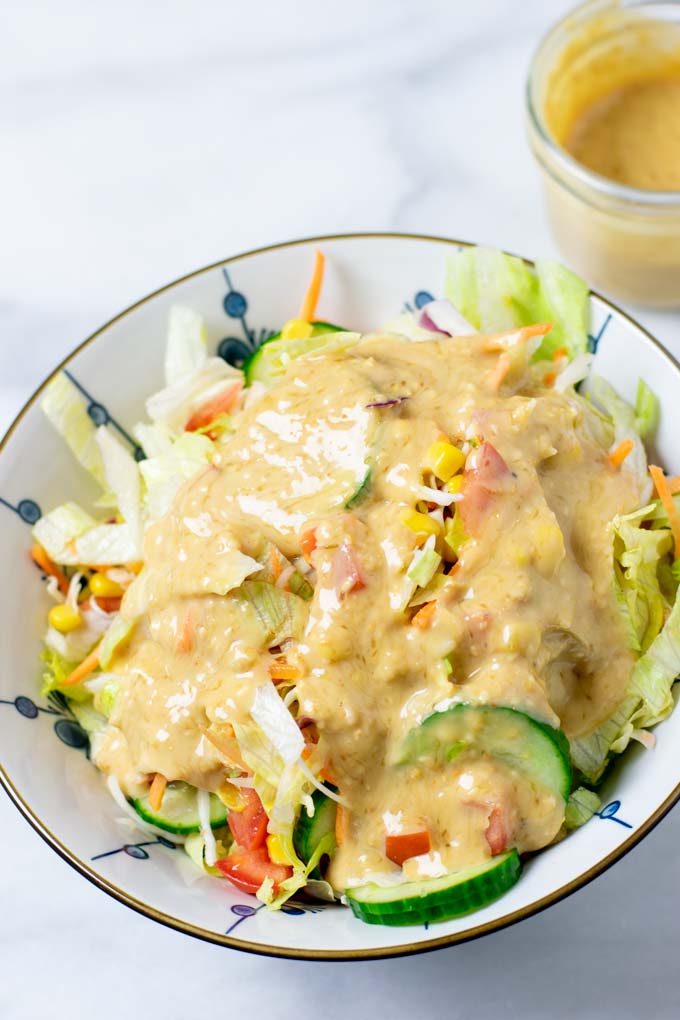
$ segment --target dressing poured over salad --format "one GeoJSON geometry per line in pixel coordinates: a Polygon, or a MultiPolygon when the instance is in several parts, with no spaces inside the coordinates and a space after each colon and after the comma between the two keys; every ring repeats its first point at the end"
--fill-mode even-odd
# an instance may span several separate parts
{"type": "Polygon", "coordinates": [[[315,318],[324,264],[320,254],[302,312],[237,369],[208,353],[205,326],[195,311],[172,309],[165,363],[166,387],[147,401],[148,420],[132,430],[146,456],[139,463],[106,426],[95,428],[82,397],[64,374],[51,381],[43,410],[103,489],[96,513],[67,502],[37,522],[33,552],[53,601],[45,641],[44,691],[61,691],[91,739],[91,755],[121,809],[143,828],[182,844],[195,865],[278,908],[293,894],[343,900],[366,922],[399,925],[449,919],[495,900],[519,878],[523,854],[548,846],[598,811],[597,785],[610,759],[634,738],[651,747],[649,727],[671,713],[671,688],[680,670],[678,481],[647,465],[642,438],[656,427],[657,401],[642,380],[634,409],[591,372],[587,335],[588,291],[582,281],[554,262],[528,266],[498,252],[472,248],[451,257],[444,299],[398,317],[379,332],[364,335],[315,318]]]}

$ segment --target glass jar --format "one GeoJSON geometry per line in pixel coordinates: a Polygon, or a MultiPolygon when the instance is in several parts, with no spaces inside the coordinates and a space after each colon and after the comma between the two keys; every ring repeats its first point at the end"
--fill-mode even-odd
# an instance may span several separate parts
{"type": "Polygon", "coordinates": [[[620,184],[594,172],[577,162],[558,140],[561,128],[601,82],[616,87],[658,72],[660,66],[680,75],[680,0],[653,3],[642,0],[591,0],[559,21],[541,41],[531,64],[526,94],[529,143],[540,170],[550,224],[565,259],[591,283],[619,297],[645,305],[680,307],[680,192],[644,190],[620,184]]]}

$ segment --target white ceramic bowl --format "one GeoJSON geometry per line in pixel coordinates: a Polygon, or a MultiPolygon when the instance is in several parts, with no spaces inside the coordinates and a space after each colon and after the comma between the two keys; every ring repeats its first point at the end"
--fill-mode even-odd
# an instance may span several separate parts
{"type": "MultiPolygon", "coordinates": [[[[364,925],[342,906],[287,905],[281,913],[268,913],[256,900],[236,891],[228,882],[201,876],[182,852],[133,828],[110,798],[100,776],[87,759],[84,734],[62,705],[39,698],[39,662],[46,598],[39,572],[29,559],[30,525],[39,513],[70,497],[89,498],[88,481],[42,416],[39,390],[27,404],[0,445],[0,555],[16,597],[6,597],[0,620],[0,751],[2,758],[0,777],[9,795],[37,832],[77,871],[123,903],[166,925],[217,943],[259,953],[300,958],[369,958],[418,952],[473,938],[527,917],[585,884],[622,856],[660,820],[680,796],[680,711],[657,728],[657,749],[629,752],[604,789],[604,808],[590,823],[528,862],[520,882],[504,897],[477,913],[435,926],[396,929],[364,925]]],[[[126,310],[85,341],[63,364],[91,402],[90,414],[98,423],[108,421],[126,438],[129,425],[142,416],[144,397],[160,386],[168,308],[176,301],[193,306],[205,316],[212,346],[225,356],[240,356],[294,314],[318,244],[327,254],[327,269],[320,309],[322,317],[364,330],[375,328],[406,306],[416,307],[441,293],[447,255],[458,241],[401,235],[354,235],[298,241],[239,255],[178,280],[126,310]]],[[[607,301],[593,295],[591,331],[597,369],[629,400],[641,375],[659,396],[663,411],[657,440],[658,454],[669,470],[680,471],[673,459],[680,427],[680,366],[652,337],[607,301]]]]}

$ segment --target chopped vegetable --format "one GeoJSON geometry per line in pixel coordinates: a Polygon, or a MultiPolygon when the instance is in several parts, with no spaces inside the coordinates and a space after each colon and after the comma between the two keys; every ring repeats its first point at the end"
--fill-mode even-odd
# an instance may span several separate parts
{"type": "Polygon", "coordinates": [[[653,465],[649,465],[649,471],[662,504],[667,515],[674,538],[676,558],[680,556],[680,513],[677,508],[668,487],[664,473],[662,469],[653,465]]]}
{"type": "Polygon", "coordinates": [[[302,304],[300,315],[300,319],[306,322],[311,322],[314,318],[315,313],[321,289],[323,279],[325,260],[323,253],[317,249],[315,253],[315,261],[313,273],[309,286],[302,304]]]}
{"type": "Polygon", "coordinates": [[[428,830],[419,830],[417,831],[386,835],[385,842],[385,851],[386,857],[398,865],[402,865],[406,860],[419,855],[429,853],[431,848],[431,838],[428,830]]]}
{"type": "Polygon", "coordinates": [[[433,600],[422,607],[413,617],[411,623],[416,627],[423,630],[430,627],[435,617],[437,606],[437,601],[433,600]]]}
{"type": "Polygon", "coordinates": [[[613,468],[619,467],[634,448],[634,442],[629,439],[621,441],[613,451],[609,455],[608,459],[613,468]]]}
{"type": "Polygon", "coordinates": [[[53,562],[39,543],[35,543],[31,549],[31,554],[32,558],[45,574],[55,578],[61,592],[67,596],[69,589],[69,580],[60,568],[53,562]]]}
{"type": "Polygon", "coordinates": [[[164,795],[167,784],[167,780],[161,773],[155,773],[150,786],[148,797],[149,804],[153,811],[157,814],[161,809],[164,795]]]}

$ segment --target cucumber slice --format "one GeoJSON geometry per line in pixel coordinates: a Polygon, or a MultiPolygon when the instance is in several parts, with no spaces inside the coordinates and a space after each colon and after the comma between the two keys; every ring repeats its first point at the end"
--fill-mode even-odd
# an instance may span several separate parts
{"type": "Polygon", "coordinates": [[[521,864],[518,852],[514,849],[490,859],[480,866],[475,866],[438,878],[384,887],[371,883],[345,891],[347,900],[355,916],[367,923],[400,926],[430,923],[455,918],[484,907],[501,896],[519,879],[521,864]]]}
{"type": "MultiPolygon", "coordinates": [[[[337,806],[334,801],[319,791],[315,791],[312,797],[315,809],[313,817],[309,817],[305,809],[302,809],[293,833],[293,842],[297,855],[305,864],[309,862],[322,839],[331,833],[334,837],[337,806]]],[[[320,877],[320,870],[318,866],[310,874],[310,878],[315,879],[320,877]]],[[[335,849],[334,839],[332,848],[335,849]]]]}
{"type": "Polygon", "coordinates": [[[401,749],[399,763],[438,761],[442,763],[450,761],[463,751],[472,750],[491,755],[509,767],[523,773],[539,785],[568,801],[572,780],[568,740],[562,732],[536,720],[525,713],[510,708],[459,703],[442,712],[432,714],[418,727],[408,734],[401,749]]]}
{"type": "Polygon", "coordinates": [[[372,469],[369,466],[361,483],[358,488],[345,504],[345,507],[350,509],[356,506],[368,493],[371,482],[372,469]]]}
{"type": "MultiPolygon", "coordinates": [[[[147,796],[131,800],[132,805],[142,819],[164,830],[177,834],[188,834],[200,831],[196,788],[184,782],[178,781],[167,784],[160,811],[156,812],[150,807],[147,796]]],[[[212,794],[210,798],[210,820],[212,828],[218,828],[226,823],[227,809],[217,796],[212,794]]]]}
{"type": "Polygon", "coordinates": [[[262,382],[269,388],[283,375],[289,362],[282,363],[280,355],[284,352],[288,354],[291,360],[320,345],[310,345],[310,341],[316,338],[325,336],[331,333],[345,332],[344,328],[322,321],[312,322],[313,329],[312,336],[307,340],[283,340],[280,331],[261,344],[259,348],[245,360],[242,366],[247,387],[255,381],[262,382]]]}

